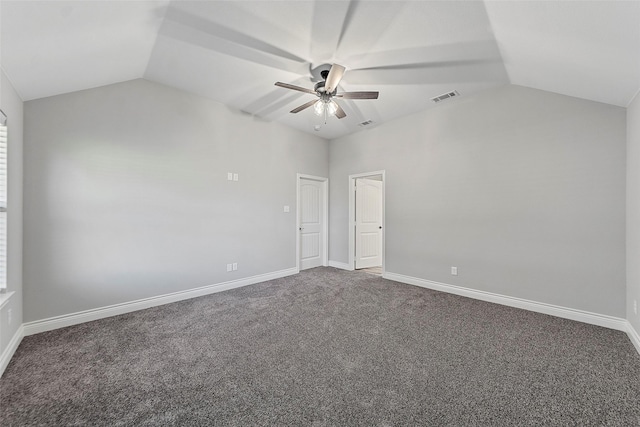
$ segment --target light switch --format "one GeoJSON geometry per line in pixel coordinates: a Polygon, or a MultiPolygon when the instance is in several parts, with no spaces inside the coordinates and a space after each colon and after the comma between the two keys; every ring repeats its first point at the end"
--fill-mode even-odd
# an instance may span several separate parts
{"type": "Polygon", "coordinates": [[[238,181],[239,176],[237,175],[239,174],[235,173],[233,175],[233,181],[238,181]]]}
{"type": "Polygon", "coordinates": [[[284,212],[286,213],[290,212],[290,207],[287,205],[285,205],[284,208],[284,212]]]}
{"type": "Polygon", "coordinates": [[[234,180],[233,179],[233,173],[229,172],[228,171],[227,178],[230,181],[234,180]]]}
{"type": "Polygon", "coordinates": [[[238,265],[237,263],[233,263],[232,267],[233,271],[236,271],[238,269],[238,265]]]}
{"type": "Polygon", "coordinates": [[[232,264],[227,264],[227,272],[231,272],[232,270],[232,264]]]}

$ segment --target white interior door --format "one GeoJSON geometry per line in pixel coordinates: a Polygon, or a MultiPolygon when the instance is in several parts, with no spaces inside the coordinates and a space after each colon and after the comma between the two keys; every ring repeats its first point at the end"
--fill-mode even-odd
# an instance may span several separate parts
{"type": "Polygon", "coordinates": [[[299,209],[300,268],[302,270],[317,267],[323,265],[324,243],[323,235],[324,215],[323,202],[324,198],[323,191],[323,182],[305,179],[300,179],[299,209]]]}
{"type": "Polygon", "coordinates": [[[382,266],[382,182],[364,178],[357,178],[356,183],[355,214],[356,220],[355,269],[382,266]]]}

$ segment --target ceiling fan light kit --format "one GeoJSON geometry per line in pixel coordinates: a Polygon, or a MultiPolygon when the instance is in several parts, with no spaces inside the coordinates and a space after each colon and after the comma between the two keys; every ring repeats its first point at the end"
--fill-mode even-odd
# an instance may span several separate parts
{"type": "Polygon", "coordinates": [[[335,115],[337,109],[337,105],[334,101],[321,99],[317,101],[314,105],[314,110],[315,114],[319,116],[325,113],[325,112],[331,115],[335,115]]]}
{"type": "Polygon", "coordinates": [[[311,101],[293,109],[290,112],[295,114],[313,105],[315,114],[319,116],[324,114],[326,123],[328,115],[333,115],[340,119],[346,117],[346,114],[340,105],[335,102],[332,98],[357,99],[377,99],[380,92],[351,92],[337,93],[337,88],[346,70],[344,66],[337,64],[333,64],[329,70],[322,70],[320,74],[323,80],[319,82],[315,85],[313,90],[290,84],[278,82],[274,85],[288,89],[316,95],[319,99],[315,101],[311,101]]]}

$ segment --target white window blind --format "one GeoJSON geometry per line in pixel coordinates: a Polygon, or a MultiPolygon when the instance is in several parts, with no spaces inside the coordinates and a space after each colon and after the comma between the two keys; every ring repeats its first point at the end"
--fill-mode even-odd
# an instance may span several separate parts
{"type": "Polygon", "coordinates": [[[6,117],[2,111],[0,111],[0,289],[5,289],[7,282],[7,221],[7,134],[6,117]]]}

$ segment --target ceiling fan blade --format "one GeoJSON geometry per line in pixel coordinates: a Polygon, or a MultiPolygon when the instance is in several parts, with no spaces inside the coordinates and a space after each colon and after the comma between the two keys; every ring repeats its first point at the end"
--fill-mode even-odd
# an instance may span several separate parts
{"type": "MultiPolygon", "coordinates": [[[[348,7],[346,11],[344,16],[336,46],[334,51],[337,51],[341,44],[347,31],[353,20],[355,15],[356,9],[361,3],[357,1],[348,1],[348,7]]],[[[332,4],[333,9],[334,8],[332,4]]]]}
{"type": "Polygon", "coordinates": [[[392,25],[398,16],[406,6],[406,1],[380,1],[343,0],[339,1],[313,1],[313,11],[311,25],[311,35],[310,58],[329,58],[337,52],[369,52],[379,40],[381,35],[392,25]]]}
{"type": "MultiPolygon", "coordinates": [[[[183,5],[177,6],[171,5],[167,10],[164,20],[159,32],[163,36],[227,55],[270,67],[295,73],[304,73],[308,64],[307,60],[257,38],[252,37],[234,29],[210,20],[188,10],[178,9],[183,5]]],[[[278,31],[275,27],[269,33],[278,31]]]]}
{"type": "Polygon", "coordinates": [[[375,91],[363,91],[359,92],[345,92],[341,94],[337,94],[336,97],[347,99],[377,99],[379,95],[379,92],[375,91]]]}
{"type": "Polygon", "coordinates": [[[338,64],[333,64],[330,70],[326,80],[325,87],[326,92],[331,93],[336,89],[339,83],[343,76],[346,69],[342,66],[338,64]]]}
{"type": "Polygon", "coordinates": [[[346,81],[359,84],[403,85],[428,83],[433,84],[459,82],[508,82],[508,78],[496,39],[478,41],[435,45],[367,53],[349,58],[351,66],[346,81]]]}
{"type": "Polygon", "coordinates": [[[372,52],[356,55],[349,58],[350,71],[365,69],[402,69],[433,66],[438,67],[479,63],[503,63],[499,48],[495,39],[424,46],[402,49],[372,52]]]}
{"type": "Polygon", "coordinates": [[[305,109],[310,107],[315,104],[319,100],[312,100],[290,111],[292,113],[297,113],[305,109]]]}
{"type": "Polygon", "coordinates": [[[345,112],[340,105],[334,102],[337,108],[335,114],[335,116],[339,119],[346,117],[346,113],[345,112]]]}
{"type": "Polygon", "coordinates": [[[276,89],[275,90],[260,98],[254,102],[242,107],[241,111],[260,118],[266,118],[277,112],[280,116],[285,113],[282,109],[294,102],[298,101],[300,97],[305,96],[301,93],[292,91],[283,93],[283,92],[276,89]]]}
{"type": "Polygon", "coordinates": [[[423,65],[419,64],[412,66],[391,66],[387,68],[382,67],[363,70],[350,70],[348,77],[349,82],[360,85],[368,84],[377,85],[396,85],[429,84],[484,82],[507,83],[509,82],[503,63],[464,63],[459,61],[455,64],[436,66],[432,63],[423,65]]]}
{"type": "Polygon", "coordinates": [[[411,63],[379,66],[360,68],[351,71],[383,70],[412,70],[432,68],[443,68],[459,66],[467,66],[482,65],[496,63],[496,61],[492,59],[461,59],[463,60],[440,61],[434,61],[411,63]]]}
{"type": "MultiPolygon", "coordinates": [[[[276,109],[281,109],[298,100],[304,100],[305,93],[297,91],[282,91],[279,87],[275,87],[264,95],[256,98],[256,94],[253,88],[246,90],[244,94],[237,96],[234,100],[233,105],[243,111],[255,116],[261,117],[272,112],[276,109]]],[[[292,84],[304,86],[308,80],[302,77],[292,81],[288,84],[292,84]]],[[[288,110],[279,112],[283,114],[289,111],[288,110]]]]}
{"type": "Polygon", "coordinates": [[[340,36],[343,30],[343,17],[346,18],[348,11],[351,7],[352,1],[313,1],[312,19],[310,23],[311,36],[309,40],[313,41],[310,46],[310,56],[313,58],[325,58],[329,57],[336,52],[340,36]]]}
{"type": "Polygon", "coordinates": [[[280,82],[276,82],[275,85],[281,87],[298,91],[311,94],[316,94],[316,92],[310,89],[305,88],[298,86],[280,82]]]}

